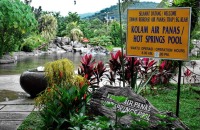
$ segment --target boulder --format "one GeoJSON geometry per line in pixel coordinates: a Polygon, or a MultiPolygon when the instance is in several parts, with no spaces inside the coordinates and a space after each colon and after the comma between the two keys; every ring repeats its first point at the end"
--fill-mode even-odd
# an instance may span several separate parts
{"type": "Polygon", "coordinates": [[[36,97],[36,96],[47,88],[47,80],[45,78],[45,72],[43,71],[38,71],[35,69],[36,70],[31,70],[23,72],[20,77],[20,84],[23,90],[26,92],[32,96],[30,97],[36,97]]]}
{"type": "Polygon", "coordinates": [[[73,43],[73,47],[76,48],[80,48],[84,46],[82,43],[76,41],[73,43]]]}
{"type": "Polygon", "coordinates": [[[169,112],[161,112],[156,109],[148,100],[141,96],[135,93],[128,87],[115,87],[106,85],[98,89],[92,94],[92,98],[90,102],[90,108],[91,113],[97,116],[99,115],[103,115],[110,118],[111,119],[116,121],[116,112],[126,113],[125,115],[119,118],[118,118],[117,122],[125,126],[130,126],[133,120],[137,121],[142,119],[149,123],[150,124],[149,129],[160,129],[159,122],[164,122],[167,124],[167,128],[172,129],[178,129],[176,128],[184,129],[188,129],[173,113],[169,112]],[[125,99],[123,102],[119,102],[112,98],[114,95],[115,97],[120,96],[125,97],[125,99]],[[107,104],[114,104],[113,107],[109,108],[107,104]],[[173,119],[171,118],[175,119],[173,121],[168,119],[173,119]],[[166,118],[161,118],[161,117],[165,117],[166,118]],[[137,116],[133,116],[133,114],[135,115],[137,116]]]}
{"type": "Polygon", "coordinates": [[[62,37],[56,37],[57,38],[53,40],[55,41],[53,42],[60,43],[62,39],[62,37]]]}
{"type": "Polygon", "coordinates": [[[60,47],[67,52],[72,52],[73,49],[72,46],[68,45],[63,45],[65,46],[60,47]]]}
{"type": "Polygon", "coordinates": [[[191,50],[191,54],[195,56],[196,56],[200,55],[200,49],[198,48],[194,48],[191,50]]]}
{"type": "Polygon", "coordinates": [[[62,41],[65,45],[69,45],[69,44],[71,41],[69,37],[62,37],[61,43],[62,41]]]}

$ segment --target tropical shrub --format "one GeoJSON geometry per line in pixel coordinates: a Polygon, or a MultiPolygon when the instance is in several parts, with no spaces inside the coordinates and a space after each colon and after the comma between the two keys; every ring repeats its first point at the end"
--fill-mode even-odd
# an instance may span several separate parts
{"type": "Polygon", "coordinates": [[[48,42],[54,38],[55,38],[57,31],[57,19],[53,16],[49,14],[45,14],[41,16],[38,21],[39,21],[39,32],[40,32],[42,37],[44,37],[47,42],[48,42]]]}
{"type": "Polygon", "coordinates": [[[84,84],[80,84],[80,86],[74,85],[70,83],[65,83],[67,84],[63,84],[55,85],[46,89],[44,93],[39,97],[38,97],[36,101],[40,103],[41,108],[40,112],[42,119],[45,124],[45,129],[67,129],[73,125],[71,124],[70,123],[70,119],[74,117],[75,115],[76,114],[85,113],[86,109],[85,107],[89,97],[89,94],[87,94],[88,85],[84,84]],[[41,101],[43,102],[41,105],[41,101]]]}
{"type": "Polygon", "coordinates": [[[54,16],[57,20],[58,26],[57,36],[61,37],[65,36],[62,34],[63,29],[64,31],[66,27],[65,21],[65,17],[61,16],[59,12],[57,13],[55,13],[54,16]]]}
{"type": "MultiPolygon", "coordinates": [[[[199,31],[200,25],[200,20],[199,21],[196,25],[195,29],[193,31],[191,37],[192,35],[192,39],[196,39],[199,40],[200,38],[200,29],[199,31]]],[[[199,18],[200,19],[200,15],[199,18]]]]}
{"type": "Polygon", "coordinates": [[[119,85],[124,81],[126,84],[126,86],[130,86],[133,90],[134,91],[139,94],[142,90],[146,88],[147,84],[151,84],[151,89],[154,89],[154,86],[160,84],[166,85],[176,75],[177,71],[178,61],[166,60],[161,61],[160,65],[158,67],[155,60],[151,60],[148,58],[137,58],[127,57],[125,54],[123,57],[121,51],[117,51],[116,53],[111,53],[111,58],[108,63],[109,64],[109,68],[107,70],[102,61],[100,61],[97,65],[97,63],[94,58],[92,61],[92,55],[84,55],[81,60],[81,65],[78,70],[78,74],[82,75],[84,77],[89,81],[90,85],[99,85],[100,82],[103,81],[103,84],[118,85],[119,85]],[[124,76],[123,74],[122,65],[124,65],[124,76]],[[102,67],[96,67],[96,65],[100,66],[102,67]]]}
{"type": "Polygon", "coordinates": [[[77,13],[76,11],[75,13],[69,12],[67,17],[66,18],[66,22],[69,23],[73,22],[77,22],[78,25],[80,21],[80,17],[77,13]]]}
{"type": "Polygon", "coordinates": [[[70,123],[70,119],[71,119],[77,114],[84,113],[85,115],[86,110],[85,108],[89,98],[89,93],[87,92],[88,88],[88,85],[86,81],[83,77],[74,74],[74,67],[71,61],[67,59],[63,59],[56,61],[47,63],[45,66],[45,70],[46,76],[48,83],[48,87],[36,100],[36,105],[40,108],[40,112],[42,119],[45,124],[45,128],[43,129],[67,129],[73,125],[70,123]]]}
{"type": "Polygon", "coordinates": [[[173,0],[172,5],[174,7],[192,7],[191,10],[192,8],[191,19],[191,31],[192,33],[198,21],[199,6],[199,4],[198,0],[173,0]]]}
{"type": "Polygon", "coordinates": [[[111,28],[110,35],[112,38],[112,44],[115,46],[121,46],[120,37],[120,32],[119,34],[120,30],[120,26],[119,22],[115,21],[111,23],[111,28]]]}
{"type": "Polygon", "coordinates": [[[90,85],[99,85],[99,82],[103,80],[103,74],[107,71],[105,66],[104,65],[102,61],[97,62],[96,63],[94,58],[92,61],[92,56],[91,54],[87,54],[82,57],[80,63],[81,61],[81,64],[79,68],[78,69],[78,74],[84,77],[89,81],[90,85]]]}
{"type": "Polygon", "coordinates": [[[73,28],[70,32],[70,37],[72,41],[81,41],[82,37],[83,39],[83,34],[81,30],[78,28],[73,28]]]}
{"type": "Polygon", "coordinates": [[[109,70],[107,70],[102,61],[96,63],[94,59],[92,61],[92,55],[84,55],[81,60],[81,65],[78,70],[78,74],[79,74],[88,79],[90,85],[98,85],[102,81],[106,84],[117,85],[121,84],[122,81],[123,83],[123,77],[122,64],[124,64],[125,73],[124,76],[124,80],[127,85],[127,86],[131,86],[136,93],[140,93],[145,87],[149,82],[156,71],[156,61],[154,60],[149,60],[149,58],[137,59],[136,57],[132,62],[132,58],[128,57],[122,55],[121,51],[117,51],[116,53],[111,53],[111,58],[109,61],[109,70]],[[135,81],[140,81],[139,84],[135,81]]]}
{"type": "Polygon", "coordinates": [[[63,31],[62,29],[61,35],[65,36],[69,36],[70,38],[70,33],[73,28],[79,28],[79,26],[77,22],[69,22],[71,23],[66,23],[65,29],[63,31]]]}
{"type": "Polygon", "coordinates": [[[20,48],[22,48],[20,50],[27,52],[31,52],[35,49],[42,45],[42,44],[46,42],[44,38],[42,37],[40,36],[42,35],[33,34],[24,39],[22,44],[20,48]]]}
{"type": "Polygon", "coordinates": [[[91,45],[102,46],[106,47],[107,46],[112,45],[111,41],[111,37],[109,36],[102,35],[102,36],[95,37],[90,39],[90,43],[91,45]]]}
{"type": "Polygon", "coordinates": [[[69,15],[64,18],[61,18],[60,20],[60,17],[58,23],[59,21],[63,23],[60,23],[59,27],[62,27],[62,29],[59,29],[59,34],[61,34],[61,36],[66,36],[70,37],[71,30],[75,28],[80,29],[79,26],[79,24],[81,20],[80,21],[80,17],[76,12],[74,13],[70,12],[67,14],[69,15]]]}
{"type": "Polygon", "coordinates": [[[0,3],[0,46],[0,58],[5,52],[15,51],[19,49],[19,45],[23,42],[21,42],[24,37],[31,32],[33,32],[36,30],[37,26],[37,22],[33,13],[32,12],[31,7],[30,7],[19,0],[1,0],[0,3]]]}
{"type": "Polygon", "coordinates": [[[153,76],[150,82],[150,83],[152,87],[159,84],[164,84],[162,85],[168,84],[171,79],[177,74],[178,63],[177,61],[167,60],[162,60],[158,68],[158,70],[156,74],[154,75],[153,76]]]}
{"type": "Polygon", "coordinates": [[[81,20],[79,26],[81,30],[83,33],[84,37],[88,38],[92,38],[94,36],[93,29],[90,27],[92,26],[89,20],[81,20]]]}

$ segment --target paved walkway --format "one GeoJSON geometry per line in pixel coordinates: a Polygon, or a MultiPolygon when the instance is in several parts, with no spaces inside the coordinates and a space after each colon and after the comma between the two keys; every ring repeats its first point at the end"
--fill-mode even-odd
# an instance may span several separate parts
{"type": "MultiPolygon", "coordinates": [[[[26,117],[33,111],[35,111],[34,104],[34,100],[29,98],[27,93],[27,95],[24,95],[18,99],[10,101],[0,102],[0,130],[17,130],[17,129],[21,124],[26,117]]],[[[23,89],[21,87],[19,81],[20,75],[0,75],[0,90],[8,90],[17,92],[21,92],[25,93],[23,89]]]]}
{"type": "Polygon", "coordinates": [[[8,90],[20,92],[24,92],[25,91],[21,88],[19,80],[20,80],[20,75],[18,74],[14,75],[0,75],[0,90],[8,90]]]}
{"type": "Polygon", "coordinates": [[[17,130],[17,129],[21,124],[26,117],[33,111],[35,111],[34,104],[34,100],[27,97],[27,99],[21,99],[5,102],[0,102],[0,130],[17,130]]]}

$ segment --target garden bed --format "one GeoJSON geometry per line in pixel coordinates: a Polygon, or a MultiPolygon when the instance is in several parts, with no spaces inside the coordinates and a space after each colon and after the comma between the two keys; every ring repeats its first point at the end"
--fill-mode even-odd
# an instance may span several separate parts
{"type": "MultiPolygon", "coordinates": [[[[190,128],[188,129],[195,130],[200,129],[199,123],[200,121],[200,117],[199,119],[200,112],[199,110],[200,106],[199,102],[200,98],[200,95],[191,90],[193,89],[193,87],[186,85],[182,85],[181,88],[180,108],[180,119],[190,128]]],[[[176,89],[177,85],[169,85],[171,86],[170,89],[166,89],[160,90],[155,94],[150,93],[150,92],[144,95],[153,105],[161,111],[172,111],[174,114],[176,110],[176,95],[177,91],[176,89]]],[[[27,129],[33,129],[42,130],[42,126],[44,126],[43,122],[42,122],[41,118],[37,112],[32,112],[21,125],[18,130],[27,129]]]]}

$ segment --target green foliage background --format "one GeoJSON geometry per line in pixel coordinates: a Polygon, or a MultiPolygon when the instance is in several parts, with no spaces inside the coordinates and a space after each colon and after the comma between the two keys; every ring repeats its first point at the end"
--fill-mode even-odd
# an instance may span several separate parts
{"type": "Polygon", "coordinates": [[[28,34],[32,31],[35,31],[37,27],[37,22],[33,13],[32,12],[31,7],[30,7],[19,0],[1,0],[0,3],[0,58],[4,53],[14,51],[19,49],[19,45],[21,44],[21,40],[28,34]]]}

